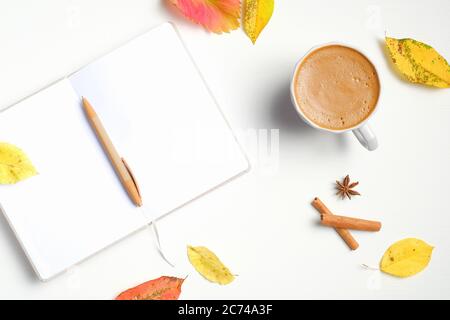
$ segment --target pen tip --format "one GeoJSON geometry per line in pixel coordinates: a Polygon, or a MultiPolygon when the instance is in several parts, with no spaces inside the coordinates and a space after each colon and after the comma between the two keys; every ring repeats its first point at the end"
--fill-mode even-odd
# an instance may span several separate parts
{"type": "Polygon", "coordinates": [[[90,105],[90,104],[86,97],[82,96],[81,99],[82,97],[82,103],[85,108],[89,107],[90,105]]]}

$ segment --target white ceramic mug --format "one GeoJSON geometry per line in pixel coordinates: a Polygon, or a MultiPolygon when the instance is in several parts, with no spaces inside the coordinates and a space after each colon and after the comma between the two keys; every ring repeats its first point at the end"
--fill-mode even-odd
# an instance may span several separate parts
{"type": "MultiPolygon", "coordinates": [[[[370,61],[372,61],[360,50],[348,45],[339,43],[328,43],[314,47],[307,52],[297,63],[294,70],[291,82],[291,88],[290,86],[291,95],[291,99],[294,106],[302,120],[309,125],[314,128],[322,130],[333,133],[340,133],[350,131],[352,131],[360,143],[366,148],[370,151],[375,150],[378,146],[378,142],[376,136],[370,127],[368,121],[374,114],[378,107],[381,95],[381,82],[380,85],[380,91],[377,103],[374,107],[374,109],[370,115],[363,121],[353,127],[345,129],[339,130],[330,129],[321,127],[316,124],[306,117],[299,106],[296,100],[295,89],[295,78],[297,71],[299,67],[305,59],[312,53],[320,48],[332,45],[339,45],[351,48],[355,50],[360,53],[370,61]]],[[[374,64],[374,67],[379,78],[379,74],[374,64]]]]}

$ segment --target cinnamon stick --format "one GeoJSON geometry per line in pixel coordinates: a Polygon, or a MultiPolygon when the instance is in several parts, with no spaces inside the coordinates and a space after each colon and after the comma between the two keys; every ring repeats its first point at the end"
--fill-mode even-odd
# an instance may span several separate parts
{"type": "Polygon", "coordinates": [[[342,228],[355,230],[368,231],[379,231],[381,228],[381,223],[377,221],[373,221],[343,216],[325,214],[321,214],[321,222],[323,225],[330,226],[336,228],[342,228]]]}
{"type": "MultiPolygon", "coordinates": [[[[348,246],[351,250],[356,250],[359,246],[358,242],[356,241],[348,230],[341,228],[335,228],[336,231],[348,246]]],[[[312,202],[312,206],[322,215],[333,216],[332,212],[330,211],[320,199],[316,197],[312,202]]]]}

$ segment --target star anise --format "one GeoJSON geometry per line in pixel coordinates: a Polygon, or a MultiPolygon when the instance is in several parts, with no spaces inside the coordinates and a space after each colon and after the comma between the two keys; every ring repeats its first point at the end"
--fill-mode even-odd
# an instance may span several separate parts
{"type": "Polygon", "coordinates": [[[347,195],[348,199],[351,199],[351,196],[360,195],[362,195],[361,194],[352,188],[356,187],[359,183],[360,182],[356,182],[350,183],[350,179],[348,174],[342,182],[336,181],[336,187],[338,191],[336,194],[340,196],[343,200],[347,195]]]}

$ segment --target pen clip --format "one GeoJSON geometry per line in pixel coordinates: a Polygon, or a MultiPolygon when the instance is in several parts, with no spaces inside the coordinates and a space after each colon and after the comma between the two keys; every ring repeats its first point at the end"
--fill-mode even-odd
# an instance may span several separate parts
{"type": "Polygon", "coordinates": [[[129,166],[124,158],[121,158],[122,161],[126,169],[130,175],[133,182],[136,188],[138,195],[142,198],[139,186],[135,177],[129,166]]]}

